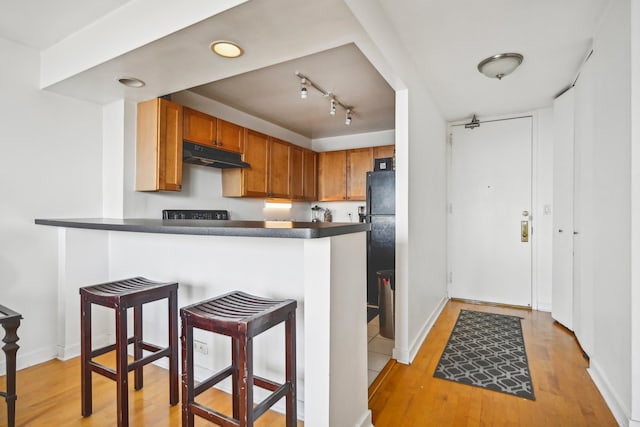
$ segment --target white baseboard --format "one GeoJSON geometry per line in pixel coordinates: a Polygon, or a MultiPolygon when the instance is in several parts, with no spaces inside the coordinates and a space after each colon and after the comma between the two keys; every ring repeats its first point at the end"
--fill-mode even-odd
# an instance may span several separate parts
{"type": "Polygon", "coordinates": [[[445,296],[440,301],[436,307],[428,317],[422,327],[416,338],[408,349],[400,349],[394,348],[393,353],[393,358],[399,362],[408,365],[412,363],[425,339],[441,312],[444,308],[449,299],[449,298],[445,296]]]}
{"type": "MultiPolygon", "coordinates": [[[[26,353],[19,348],[16,354],[16,369],[19,370],[43,363],[53,359],[56,357],[56,352],[55,348],[44,348],[38,350],[26,353]]],[[[0,351],[3,357],[0,360],[0,376],[6,375],[6,366],[4,353],[0,351]]]]}
{"type": "Polygon", "coordinates": [[[371,410],[367,410],[365,413],[357,423],[354,427],[373,427],[371,410]]]}
{"type": "Polygon", "coordinates": [[[590,366],[587,371],[606,402],[614,417],[620,426],[636,426],[640,425],[639,423],[635,422],[631,424],[629,417],[630,412],[623,404],[614,391],[606,377],[595,360],[591,359],[590,362],[590,366]]]}

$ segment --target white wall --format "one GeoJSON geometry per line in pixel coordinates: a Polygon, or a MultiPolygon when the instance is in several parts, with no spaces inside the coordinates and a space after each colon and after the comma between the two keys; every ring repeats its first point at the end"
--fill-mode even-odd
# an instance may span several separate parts
{"type": "Polygon", "coordinates": [[[577,93],[592,91],[592,112],[578,112],[582,115],[590,113],[595,120],[591,123],[578,119],[582,127],[576,130],[576,134],[591,132],[593,137],[586,150],[593,153],[590,171],[582,166],[581,177],[583,184],[591,184],[590,206],[581,201],[579,208],[588,210],[591,218],[587,228],[583,225],[581,232],[588,233],[590,239],[581,242],[580,252],[593,259],[592,280],[581,285],[590,287],[584,291],[593,296],[592,305],[584,303],[578,307],[579,319],[591,319],[590,323],[581,327],[594,328],[586,334],[593,337],[590,364],[590,372],[621,425],[628,425],[631,407],[631,294],[631,172],[631,119],[630,4],[630,0],[614,0],[594,40],[594,52],[591,59],[591,78],[577,83],[577,93]]]}
{"type": "Polygon", "coordinates": [[[533,308],[543,311],[551,311],[552,273],[552,247],[553,225],[552,220],[553,204],[553,108],[544,108],[536,111],[534,115],[534,172],[533,215],[534,234],[533,238],[535,255],[533,269],[533,282],[534,289],[533,308]]]}
{"type": "Polygon", "coordinates": [[[410,364],[446,299],[446,222],[446,123],[434,103],[421,75],[417,73],[408,53],[392,28],[379,3],[366,0],[345,0],[354,15],[370,38],[356,41],[360,49],[396,91],[396,307],[396,335],[394,357],[404,363],[410,364]]]}
{"type": "MultiPolygon", "coordinates": [[[[22,313],[24,319],[18,331],[19,338],[18,367],[21,368],[50,359],[56,355],[56,332],[58,259],[56,252],[59,231],[52,227],[36,226],[32,220],[36,218],[77,217],[101,217],[102,202],[101,129],[102,111],[100,107],[39,90],[39,52],[0,38],[0,55],[7,59],[0,68],[0,90],[4,101],[0,106],[0,127],[3,131],[0,140],[0,194],[3,208],[0,223],[0,303],[22,313]]],[[[4,354],[0,352],[0,376],[4,373],[4,354]]]]}

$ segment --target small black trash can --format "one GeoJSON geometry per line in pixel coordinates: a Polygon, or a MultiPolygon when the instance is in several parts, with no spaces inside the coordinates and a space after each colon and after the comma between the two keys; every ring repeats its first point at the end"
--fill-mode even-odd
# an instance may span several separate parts
{"type": "Polygon", "coordinates": [[[378,293],[379,317],[379,331],[380,335],[386,338],[394,339],[395,333],[395,283],[394,270],[381,270],[376,272],[377,277],[378,293]]]}

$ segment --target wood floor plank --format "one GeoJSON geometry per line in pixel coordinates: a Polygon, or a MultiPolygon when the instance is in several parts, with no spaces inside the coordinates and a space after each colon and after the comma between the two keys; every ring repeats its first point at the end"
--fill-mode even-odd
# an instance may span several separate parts
{"type": "MultiPolygon", "coordinates": [[[[618,425],[586,371],[588,365],[572,334],[554,322],[548,313],[450,301],[433,327],[411,366],[395,364],[370,400],[375,427],[518,426],[592,426],[605,427],[618,425]],[[535,401],[434,378],[433,374],[459,313],[462,308],[473,310],[520,316],[536,399],[535,401]]],[[[102,427],[115,425],[115,383],[94,374],[94,411],[91,417],[81,418],[79,388],[80,373],[79,358],[63,362],[55,360],[18,371],[17,426],[64,426],[102,427]]],[[[180,405],[169,407],[167,371],[155,366],[146,366],[144,389],[138,392],[130,391],[130,414],[132,426],[180,427],[180,405]]],[[[231,403],[228,394],[212,390],[201,395],[202,403],[230,410],[231,403]]],[[[258,427],[284,426],[284,416],[270,411],[258,420],[258,427]]],[[[0,400],[0,427],[6,424],[6,407],[0,400]]],[[[206,421],[196,418],[196,426],[211,426],[206,421]]],[[[4,377],[0,377],[0,390],[4,389],[4,377]]]]}
{"type": "Polygon", "coordinates": [[[615,419],[586,371],[588,364],[572,334],[553,321],[549,313],[515,308],[473,304],[456,301],[449,301],[430,332],[411,366],[397,364],[369,401],[375,427],[398,426],[546,426],[617,426],[615,419]],[[531,401],[527,399],[435,378],[433,374],[461,309],[481,311],[522,317],[522,328],[536,400],[531,401]]]}

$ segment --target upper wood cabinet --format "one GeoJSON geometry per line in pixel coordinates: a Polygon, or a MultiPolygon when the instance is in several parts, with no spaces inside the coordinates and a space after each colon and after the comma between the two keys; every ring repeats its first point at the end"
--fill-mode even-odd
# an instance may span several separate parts
{"type": "Polygon", "coordinates": [[[373,170],[373,148],[367,148],[347,150],[347,172],[346,195],[346,199],[350,201],[366,201],[366,172],[373,170]]]}
{"type": "Polygon", "coordinates": [[[347,150],[338,150],[340,151],[320,152],[318,155],[318,201],[339,201],[346,200],[347,163],[347,150]]]}
{"type": "Polygon", "coordinates": [[[235,124],[186,107],[184,107],[183,118],[183,139],[194,143],[211,146],[224,150],[240,153],[243,151],[244,135],[244,127],[235,124]]]}
{"type": "Polygon", "coordinates": [[[184,106],[183,117],[183,139],[195,143],[206,145],[214,146],[216,140],[217,122],[216,118],[201,112],[185,107],[184,106]]]}
{"type": "Polygon", "coordinates": [[[312,201],[317,200],[318,165],[317,158],[318,156],[316,152],[309,150],[303,150],[303,200],[312,201]]]}
{"type": "Polygon", "coordinates": [[[154,99],[138,104],[137,109],[136,173],[136,191],[180,191],[182,183],[182,151],[183,107],[179,105],[164,99],[154,99]]]}
{"type": "Polygon", "coordinates": [[[245,132],[245,128],[230,122],[225,121],[221,119],[217,119],[217,128],[216,147],[225,150],[240,153],[244,152],[243,151],[245,132]]]}
{"type": "Polygon", "coordinates": [[[304,169],[304,155],[306,150],[299,146],[291,145],[289,151],[290,188],[291,198],[297,200],[304,200],[304,180],[305,176],[304,169]]]}
{"type": "Polygon", "coordinates": [[[269,167],[267,172],[268,182],[268,197],[288,199],[292,197],[290,190],[290,175],[289,152],[290,143],[271,137],[270,142],[269,167]]]}
{"type": "Polygon", "coordinates": [[[379,146],[373,147],[373,157],[374,159],[385,158],[390,158],[394,157],[395,149],[395,145],[389,145],[385,146],[379,146]]]}
{"type": "Polygon", "coordinates": [[[366,200],[366,172],[373,170],[373,148],[369,147],[365,148],[324,152],[318,154],[318,200],[323,201],[340,201],[344,200],[355,201],[362,201],[366,200]]]}
{"type": "Polygon", "coordinates": [[[222,174],[223,196],[230,197],[267,197],[268,191],[267,171],[269,162],[269,136],[246,128],[244,139],[244,147],[243,160],[251,165],[249,168],[235,169],[223,169],[222,174]]]}

